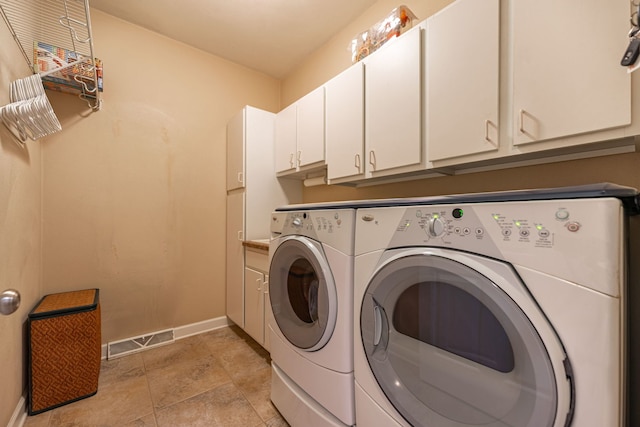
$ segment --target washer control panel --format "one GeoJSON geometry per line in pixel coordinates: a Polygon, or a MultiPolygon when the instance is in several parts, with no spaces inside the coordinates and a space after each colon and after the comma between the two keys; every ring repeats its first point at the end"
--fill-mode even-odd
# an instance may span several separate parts
{"type": "Polygon", "coordinates": [[[355,209],[334,209],[332,210],[307,210],[283,212],[273,212],[271,216],[271,234],[273,239],[281,236],[298,235],[308,237],[320,242],[329,244],[349,254],[353,254],[353,243],[355,216],[355,209]]]}

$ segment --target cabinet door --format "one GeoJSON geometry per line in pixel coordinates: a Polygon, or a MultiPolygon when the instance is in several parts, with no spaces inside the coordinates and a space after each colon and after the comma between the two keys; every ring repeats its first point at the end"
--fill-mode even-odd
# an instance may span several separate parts
{"type": "Polygon", "coordinates": [[[238,191],[227,196],[227,220],[226,253],[226,314],[229,319],[242,328],[244,327],[244,252],[242,244],[244,231],[244,191],[238,191]]]}
{"type": "Polygon", "coordinates": [[[428,160],[433,161],[489,151],[498,150],[499,56],[499,0],[458,0],[426,21],[425,62],[426,74],[426,115],[425,126],[428,160]]]}
{"type": "Polygon", "coordinates": [[[244,187],[244,180],[245,176],[244,165],[244,152],[245,144],[244,137],[245,115],[246,109],[244,109],[231,119],[227,125],[227,176],[226,181],[227,191],[244,187]]]}
{"type": "Polygon", "coordinates": [[[327,177],[329,181],[341,178],[358,176],[364,173],[363,157],[364,153],[364,69],[362,63],[357,63],[325,84],[326,107],[325,112],[326,127],[327,177]]]}
{"type": "Polygon", "coordinates": [[[624,67],[620,66],[620,59],[628,43],[627,33],[630,12],[629,0],[594,0],[587,2],[583,0],[512,0],[510,4],[513,20],[511,27],[513,34],[513,116],[514,144],[516,145],[626,125],[630,123],[630,78],[624,67]]]}
{"type": "Polygon", "coordinates": [[[245,271],[245,323],[244,330],[255,340],[262,345],[264,344],[264,291],[263,289],[265,281],[264,274],[260,272],[247,267],[245,271]]]}
{"type": "Polygon", "coordinates": [[[276,172],[280,174],[290,172],[296,172],[296,161],[296,104],[294,103],[281,111],[276,115],[275,130],[275,162],[276,172]]]}
{"type": "Polygon", "coordinates": [[[296,135],[298,168],[302,168],[312,165],[325,162],[325,123],[324,119],[325,109],[325,100],[324,87],[320,87],[306,95],[296,102],[297,108],[297,130],[296,135]]]}
{"type": "Polygon", "coordinates": [[[422,95],[421,42],[421,30],[416,27],[395,40],[391,41],[365,60],[365,125],[367,165],[371,173],[420,163],[422,159],[421,106],[422,95]]]}

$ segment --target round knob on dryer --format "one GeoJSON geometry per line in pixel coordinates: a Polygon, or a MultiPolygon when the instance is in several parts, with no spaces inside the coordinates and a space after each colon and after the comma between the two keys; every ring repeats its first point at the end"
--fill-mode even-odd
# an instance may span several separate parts
{"type": "Polygon", "coordinates": [[[445,224],[443,220],[438,217],[433,217],[429,219],[428,226],[428,232],[430,236],[434,237],[438,237],[445,233],[445,224]]]}
{"type": "Polygon", "coordinates": [[[293,219],[292,224],[294,227],[298,227],[298,228],[302,226],[302,219],[298,217],[297,217],[293,219]]]}

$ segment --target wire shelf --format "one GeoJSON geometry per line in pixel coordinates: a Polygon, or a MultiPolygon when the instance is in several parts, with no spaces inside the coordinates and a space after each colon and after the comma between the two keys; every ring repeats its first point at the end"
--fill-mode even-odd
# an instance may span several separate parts
{"type": "Polygon", "coordinates": [[[92,109],[98,110],[101,104],[102,76],[102,66],[100,61],[95,58],[89,7],[89,0],[0,0],[0,12],[27,63],[34,73],[39,73],[46,88],[69,93],[76,93],[88,102],[92,109]]]}

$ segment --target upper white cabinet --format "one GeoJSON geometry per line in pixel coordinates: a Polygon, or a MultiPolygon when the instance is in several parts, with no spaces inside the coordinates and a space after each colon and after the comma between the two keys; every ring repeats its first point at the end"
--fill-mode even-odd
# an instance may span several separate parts
{"type": "Polygon", "coordinates": [[[630,77],[624,67],[620,66],[620,59],[628,43],[627,32],[629,27],[630,5],[628,0],[594,0],[587,2],[583,0],[512,0],[510,4],[512,21],[509,26],[512,36],[510,56],[512,61],[513,137],[514,146],[627,125],[631,123],[630,92],[630,77]]]}
{"type": "Polygon", "coordinates": [[[292,104],[278,113],[275,120],[275,159],[276,173],[281,174],[291,172],[295,172],[297,168],[296,153],[296,123],[297,111],[296,104],[292,104]]]}
{"type": "Polygon", "coordinates": [[[364,160],[364,67],[362,63],[357,63],[352,66],[325,84],[326,108],[325,112],[326,120],[326,136],[327,177],[328,183],[336,183],[363,178],[365,165],[364,160]]]}
{"type": "Polygon", "coordinates": [[[373,54],[363,60],[365,69],[365,152],[367,167],[367,177],[382,176],[425,168],[425,153],[423,149],[422,126],[422,40],[420,27],[415,27],[396,39],[389,42],[373,54]]]}
{"type": "Polygon", "coordinates": [[[425,22],[426,37],[424,46],[425,68],[425,126],[428,161],[434,161],[496,150],[499,146],[499,40],[500,11],[499,0],[457,0],[425,22]]]}
{"type": "MultiPolygon", "coordinates": [[[[559,155],[599,155],[603,149],[615,149],[632,143],[628,137],[640,135],[640,120],[631,121],[632,77],[619,62],[628,42],[630,7],[628,0],[457,0],[329,81],[325,86],[325,113],[318,112],[323,98],[313,92],[279,114],[291,129],[279,131],[279,175],[298,173],[312,166],[325,165],[321,156],[322,137],[326,137],[326,157],[327,179],[330,184],[369,182],[403,176],[451,173],[470,168],[485,168],[523,161],[542,162],[559,155]],[[302,143],[315,139],[312,148],[305,148],[302,143]],[[305,107],[307,97],[315,109],[305,107]],[[324,119],[326,134],[319,127],[324,119]],[[317,121],[314,126],[308,124],[314,116],[317,121]]],[[[640,102],[639,84],[633,87],[634,102],[640,102]]],[[[640,71],[632,79],[639,81],[640,71]]]]}
{"type": "Polygon", "coordinates": [[[325,121],[324,117],[325,103],[324,87],[319,87],[277,114],[276,121],[276,171],[280,176],[298,172],[304,172],[325,165],[325,121]]]}
{"type": "Polygon", "coordinates": [[[325,98],[324,87],[319,87],[302,98],[297,101],[297,140],[297,159],[299,169],[325,164],[325,121],[324,117],[325,109],[325,98]]]}

